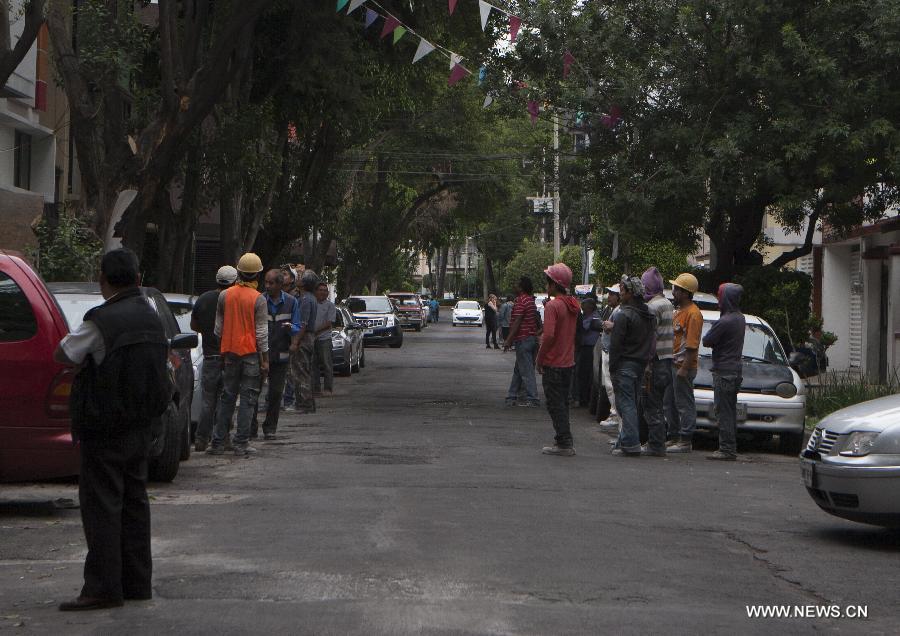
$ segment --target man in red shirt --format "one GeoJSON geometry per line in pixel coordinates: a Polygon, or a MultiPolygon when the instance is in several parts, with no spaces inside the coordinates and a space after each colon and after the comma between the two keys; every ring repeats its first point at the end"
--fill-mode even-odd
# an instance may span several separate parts
{"type": "Polygon", "coordinates": [[[533,407],[541,406],[537,393],[534,363],[538,345],[538,317],[531,279],[523,276],[517,286],[517,297],[511,315],[511,321],[509,333],[504,342],[503,349],[507,352],[514,344],[516,353],[516,362],[506,401],[507,406],[519,405],[533,407]],[[523,387],[526,395],[526,402],[518,403],[518,393],[523,387]]]}
{"type": "Polygon", "coordinates": [[[555,445],[542,448],[543,454],[566,456],[575,455],[569,419],[568,395],[575,363],[574,351],[575,335],[580,306],[577,300],[568,294],[572,279],[572,273],[569,267],[562,263],[556,263],[545,270],[547,293],[551,298],[545,305],[543,336],[537,359],[537,372],[543,375],[543,386],[547,406],[555,431],[555,445]]]}

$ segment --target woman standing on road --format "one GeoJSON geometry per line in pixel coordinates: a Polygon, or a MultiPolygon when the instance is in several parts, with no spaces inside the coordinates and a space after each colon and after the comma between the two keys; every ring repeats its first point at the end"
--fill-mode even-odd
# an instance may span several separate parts
{"type": "Polygon", "coordinates": [[[492,293],[488,297],[485,309],[484,323],[486,330],[485,340],[487,349],[491,349],[491,339],[493,339],[493,345],[494,349],[499,349],[497,341],[498,319],[498,300],[496,295],[492,293]]]}

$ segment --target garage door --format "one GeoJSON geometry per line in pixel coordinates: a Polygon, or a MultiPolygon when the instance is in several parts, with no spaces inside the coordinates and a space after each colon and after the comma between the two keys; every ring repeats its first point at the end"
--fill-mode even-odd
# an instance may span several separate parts
{"type": "Polygon", "coordinates": [[[862,292],[863,288],[862,279],[861,256],[859,247],[851,248],[850,261],[850,308],[849,343],[849,364],[851,368],[861,368],[862,339],[862,292]]]}

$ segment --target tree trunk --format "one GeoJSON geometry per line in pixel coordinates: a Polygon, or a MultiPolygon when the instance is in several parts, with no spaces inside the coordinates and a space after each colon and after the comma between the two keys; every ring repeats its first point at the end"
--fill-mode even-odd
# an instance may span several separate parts
{"type": "Polygon", "coordinates": [[[443,245],[438,252],[438,266],[436,292],[438,299],[444,298],[446,279],[446,274],[448,263],[449,249],[449,245],[443,245]]]}
{"type": "Polygon", "coordinates": [[[489,293],[496,293],[497,287],[493,267],[492,260],[486,253],[484,256],[484,274],[483,278],[484,282],[484,296],[486,299],[489,293]]]}
{"type": "Polygon", "coordinates": [[[226,191],[220,194],[220,239],[222,263],[236,263],[240,256],[241,240],[242,192],[226,191]]]}
{"type": "Polygon", "coordinates": [[[766,209],[766,202],[758,199],[731,206],[730,211],[718,210],[714,212],[707,227],[707,231],[716,251],[716,261],[713,268],[713,281],[715,285],[731,280],[735,275],[747,270],[751,266],[762,264],[761,257],[753,253],[753,247],[759,237],[766,209]]]}

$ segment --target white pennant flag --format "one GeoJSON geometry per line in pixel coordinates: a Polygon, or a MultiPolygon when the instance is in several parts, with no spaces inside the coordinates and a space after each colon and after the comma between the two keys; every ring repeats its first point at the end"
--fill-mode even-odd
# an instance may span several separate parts
{"type": "Polygon", "coordinates": [[[493,6],[483,0],[479,0],[479,5],[481,18],[481,22],[482,30],[484,31],[493,6]]]}
{"type": "Polygon", "coordinates": [[[366,2],[366,0],[351,0],[347,12],[348,15],[352,13],[366,2]]]}
{"type": "Polygon", "coordinates": [[[453,70],[457,64],[461,63],[462,59],[462,56],[455,53],[450,53],[450,70],[453,70]]]}
{"type": "Polygon", "coordinates": [[[489,107],[493,102],[494,101],[493,97],[489,94],[488,93],[485,97],[483,105],[483,109],[485,109],[489,107]]]}
{"type": "Polygon", "coordinates": [[[424,38],[420,38],[420,42],[415,53],[412,64],[415,64],[423,58],[435,50],[435,46],[426,41],[424,38]]]}

